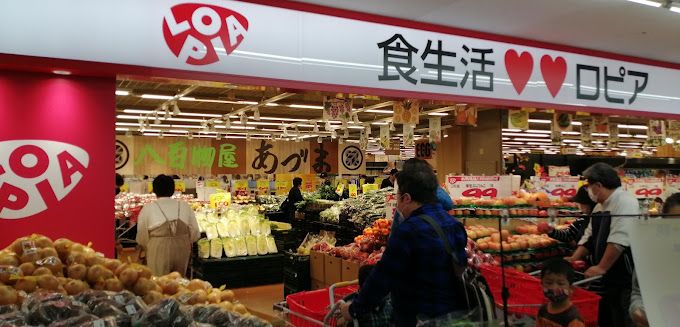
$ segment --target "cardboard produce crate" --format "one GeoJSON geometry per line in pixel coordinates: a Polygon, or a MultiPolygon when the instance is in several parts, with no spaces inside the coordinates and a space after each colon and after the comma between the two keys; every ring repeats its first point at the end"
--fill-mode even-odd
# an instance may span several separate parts
{"type": "Polygon", "coordinates": [[[327,254],[325,255],[324,272],[324,282],[327,287],[331,285],[342,281],[342,259],[327,254]]]}
{"type": "Polygon", "coordinates": [[[321,252],[311,251],[310,254],[310,275],[311,279],[319,281],[323,283],[325,279],[325,272],[324,268],[325,260],[325,254],[321,252]]]}
{"type": "Polygon", "coordinates": [[[361,265],[359,262],[357,262],[349,260],[342,260],[341,268],[342,267],[341,273],[341,277],[342,281],[350,281],[358,279],[358,272],[361,265]]]}

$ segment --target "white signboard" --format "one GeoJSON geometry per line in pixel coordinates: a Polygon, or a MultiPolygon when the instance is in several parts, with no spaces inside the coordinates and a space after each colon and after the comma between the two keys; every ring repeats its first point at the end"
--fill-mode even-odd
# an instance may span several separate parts
{"type": "Polygon", "coordinates": [[[446,181],[446,186],[449,193],[453,199],[464,197],[487,198],[500,198],[510,196],[512,193],[512,176],[447,176],[446,181]]]}
{"type": "Polygon", "coordinates": [[[627,180],[626,181],[626,188],[628,191],[633,193],[636,198],[640,199],[653,198],[659,197],[663,194],[664,186],[664,181],[660,178],[632,178],[627,180]]]}
{"type": "Polygon", "coordinates": [[[680,319],[680,283],[676,282],[677,274],[680,269],[680,219],[663,219],[659,220],[639,221],[630,231],[632,254],[646,312],[649,322],[649,326],[662,327],[677,326],[680,319]]]}
{"type": "Polygon", "coordinates": [[[385,210],[386,218],[389,219],[393,219],[395,214],[397,201],[397,196],[395,191],[394,193],[390,193],[386,195],[385,210]]]}
{"type": "Polygon", "coordinates": [[[578,190],[579,178],[578,176],[572,176],[566,177],[543,177],[534,180],[534,185],[537,190],[545,192],[551,199],[558,199],[564,197],[569,198],[575,196],[578,190]]]}
{"type": "Polygon", "coordinates": [[[501,103],[527,102],[560,106],[594,107],[671,114],[677,114],[680,103],[676,88],[680,70],[567,52],[370,22],[238,1],[164,0],[151,1],[125,0],[109,1],[63,0],[59,1],[23,0],[0,2],[0,53],[77,60],[126,65],[117,68],[119,74],[148,72],[138,67],[160,68],[158,74],[171,74],[167,69],[284,80],[293,86],[301,82],[328,85],[329,89],[337,90],[337,85],[380,89],[387,93],[405,91],[459,97],[463,96],[501,103]]]}

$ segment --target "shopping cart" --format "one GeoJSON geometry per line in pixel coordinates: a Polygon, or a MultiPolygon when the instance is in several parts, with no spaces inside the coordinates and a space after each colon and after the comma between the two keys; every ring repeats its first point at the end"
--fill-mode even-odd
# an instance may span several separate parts
{"type": "MultiPolygon", "coordinates": [[[[536,317],[540,306],[546,303],[540,279],[534,276],[511,269],[505,269],[505,282],[510,295],[508,299],[508,312],[520,316],[536,317]]],[[[581,287],[576,287],[574,294],[572,294],[571,301],[581,314],[586,326],[590,326],[597,327],[598,311],[600,296],[581,287]]],[[[496,266],[485,265],[480,267],[482,274],[487,282],[498,307],[503,308],[502,297],[502,283],[501,268],[496,266]]],[[[576,272],[581,279],[573,284],[575,286],[585,286],[601,278],[601,276],[589,278],[584,278],[583,274],[576,272]]],[[[537,275],[540,271],[532,273],[537,275]]]]}
{"type": "MultiPolygon", "coordinates": [[[[337,323],[336,314],[340,307],[340,305],[344,303],[343,298],[350,294],[355,293],[358,289],[358,280],[344,282],[333,284],[328,288],[311,291],[306,291],[288,295],[285,301],[274,305],[274,310],[281,312],[286,322],[286,326],[305,327],[335,327],[337,323]]],[[[358,327],[358,322],[354,320],[354,327],[358,327]]]]}

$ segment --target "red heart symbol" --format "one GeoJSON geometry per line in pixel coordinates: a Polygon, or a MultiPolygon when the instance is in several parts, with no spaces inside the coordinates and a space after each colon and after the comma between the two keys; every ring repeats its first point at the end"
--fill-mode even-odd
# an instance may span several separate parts
{"type": "Polygon", "coordinates": [[[544,55],[541,59],[540,64],[541,71],[545,82],[547,87],[553,98],[556,97],[562,86],[566,76],[567,66],[565,59],[563,57],[559,56],[553,59],[548,55],[544,55]]]}
{"type": "Polygon", "coordinates": [[[520,56],[513,48],[505,52],[505,64],[506,70],[513,85],[518,94],[521,94],[531,76],[533,68],[533,59],[530,53],[525,51],[520,56]]]}

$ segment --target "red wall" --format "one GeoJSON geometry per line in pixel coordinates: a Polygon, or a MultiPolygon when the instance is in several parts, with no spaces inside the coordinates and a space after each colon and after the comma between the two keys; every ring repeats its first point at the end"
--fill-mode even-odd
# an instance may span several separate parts
{"type": "MultiPolygon", "coordinates": [[[[22,143],[30,143],[34,140],[45,140],[61,142],[68,145],[43,145],[48,153],[69,149],[69,145],[79,147],[87,152],[89,163],[82,173],[80,180],[71,191],[60,200],[52,197],[45,210],[23,218],[13,219],[0,218],[0,249],[4,247],[17,238],[35,233],[44,234],[54,239],[64,237],[83,243],[92,242],[94,248],[110,258],[114,252],[114,227],[113,223],[115,115],[115,78],[97,78],[0,71],[0,165],[4,160],[6,168],[0,167],[0,191],[4,184],[36,183],[50,173],[34,178],[35,182],[17,177],[16,173],[8,172],[11,149],[7,148],[8,140],[29,140],[22,143]]],[[[53,175],[59,177],[50,179],[54,188],[63,189],[68,183],[63,180],[61,175],[53,175]]],[[[59,168],[58,159],[50,154],[50,169],[59,168]]],[[[44,201],[31,193],[29,205],[44,201]]],[[[7,216],[6,212],[0,211],[0,217],[7,216]]],[[[0,197],[0,210],[3,202],[0,197]]],[[[5,210],[8,203],[5,198],[5,210]]]]}

